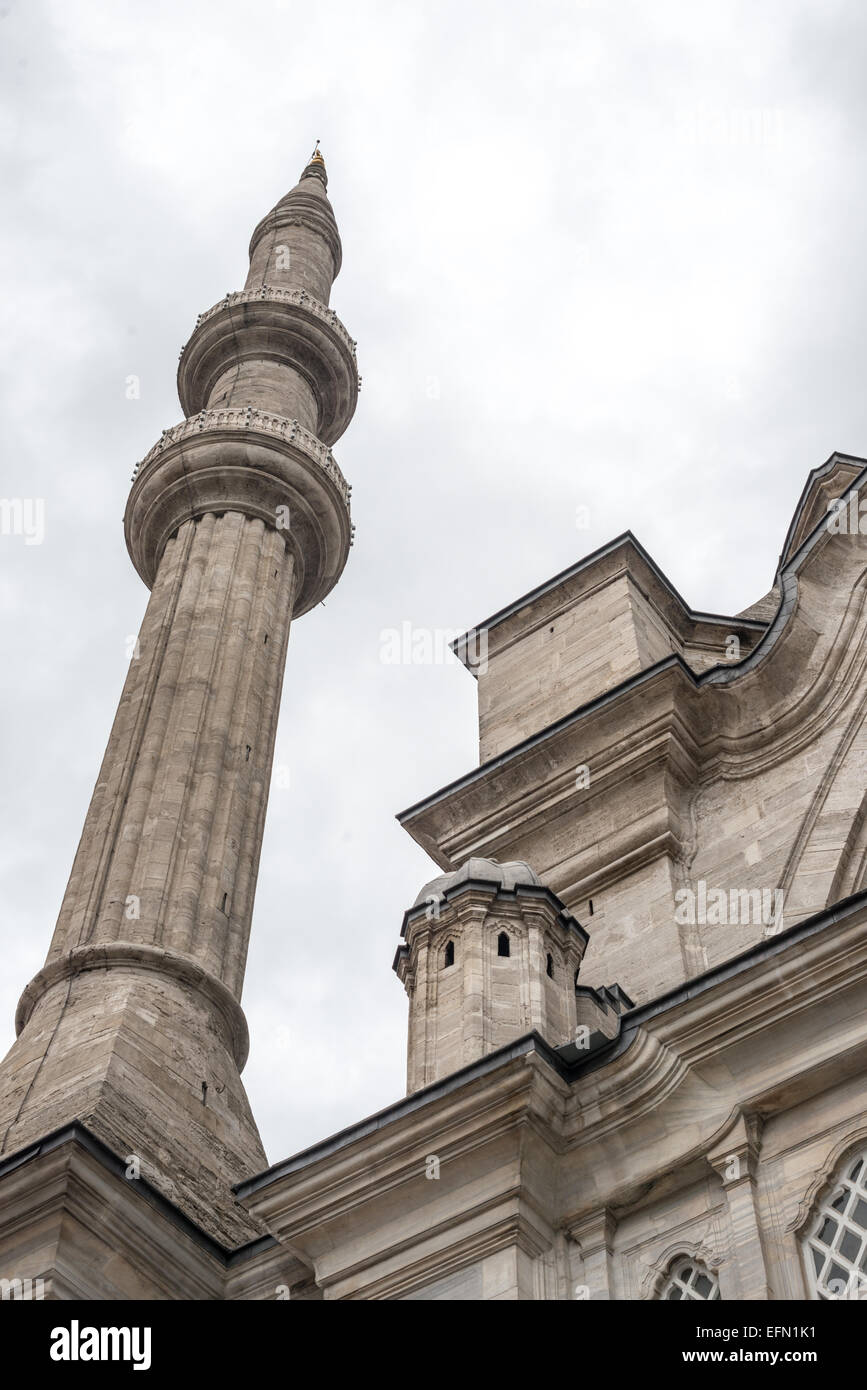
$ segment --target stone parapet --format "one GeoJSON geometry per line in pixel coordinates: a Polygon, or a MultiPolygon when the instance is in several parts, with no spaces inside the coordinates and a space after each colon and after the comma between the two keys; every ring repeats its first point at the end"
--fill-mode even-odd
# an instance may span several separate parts
{"type": "Polygon", "coordinates": [[[351,546],[350,489],[330,450],[297,422],[250,408],[204,412],[167,431],[138,467],[127,504],[124,527],[130,556],[143,581],[152,588],[166,543],[186,521],[210,512],[236,511],[279,529],[296,563],[295,617],[322,601],[340,578],[351,546]]]}
{"type": "Polygon", "coordinates": [[[249,405],[296,417],[328,445],[342,436],[356,409],[359,382],[355,345],[344,326],[330,310],[302,288],[264,286],[229,295],[202,316],[181,354],[178,370],[178,392],[184,412],[189,416],[207,407],[249,405]]]}

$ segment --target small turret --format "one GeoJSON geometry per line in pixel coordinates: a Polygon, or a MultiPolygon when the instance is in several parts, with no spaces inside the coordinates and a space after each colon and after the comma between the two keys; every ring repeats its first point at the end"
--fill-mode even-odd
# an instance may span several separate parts
{"type": "Polygon", "coordinates": [[[424,887],[405,916],[394,967],[409,996],[408,1092],[412,1093],[534,1030],[554,1047],[573,1040],[577,1024],[575,985],[577,973],[588,941],[587,933],[525,862],[500,863],[490,859],[472,858],[456,871],[434,879],[424,887]]]}

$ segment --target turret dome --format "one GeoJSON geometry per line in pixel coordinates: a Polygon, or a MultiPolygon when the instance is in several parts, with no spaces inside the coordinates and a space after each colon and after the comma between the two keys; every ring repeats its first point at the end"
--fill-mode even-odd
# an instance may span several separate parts
{"type": "Polygon", "coordinates": [[[434,896],[442,896],[458,884],[471,880],[493,883],[510,892],[519,884],[542,886],[539,877],[526,861],[512,861],[501,863],[493,859],[480,857],[472,857],[457,869],[437,877],[423,886],[413,903],[414,907],[424,904],[434,896]]]}

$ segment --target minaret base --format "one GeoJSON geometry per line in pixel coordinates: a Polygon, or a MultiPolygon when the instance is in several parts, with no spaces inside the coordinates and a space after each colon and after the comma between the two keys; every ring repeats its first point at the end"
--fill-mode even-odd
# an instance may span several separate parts
{"type": "MultiPolygon", "coordinates": [[[[241,1080],[236,1056],[246,1051],[241,1011],[193,961],[124,942],[48,967],[29,989],[38,995],[20,1035],[1,1067],[6,1084],[0,1107],[0,1154],[11,1154],[78,1120],[214,1239],[232,1248],[256,1237],[261,1232],[234,1199],[230,1185],[261,1170],[267,1161],[241,1080]]],[[[21,1003],[24,1012],[29,1008],[28,991],[21,1003]]]]}

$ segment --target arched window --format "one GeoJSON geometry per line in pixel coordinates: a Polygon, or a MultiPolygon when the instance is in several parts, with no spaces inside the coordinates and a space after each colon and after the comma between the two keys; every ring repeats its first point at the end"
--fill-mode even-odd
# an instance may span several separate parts
{"type": "Polygon", "coordinates": [[[507,932],[501,932],[498,937],[497,950],[498,957],[510,957],[510,941],[507,932]]]}
{"type": "Polygon", "coordinates": [[[443,964],[444,968],[448,968],[454,965],[455,959],[455,944],[453,940],[449,940],[445,946],[443,964]]]}
{"type": "Polygon", "coordinates": [[[676,1259],[670,1269],[669,1274],[659,1294],[659,1299],[665,1301],[711,1301],[720,1299],[719,1283],[716,1275],[701,1261],[685,1256],[676,1259]]]}
{"type": "Polygon", "coordinates": [[[840,1298],[867,1298],[867,1150],[857,1155],[850,1154],[840,1167],[834,1184],[809,1224],[802,1239],[812,1297],[824,1300],[840,1298]]]}
{"type": "Polygon", "coordinates": [[[554,978],[554,967],[553,956],[548,952],[546,962],[546,973],[549,978],[554,978]]]}

